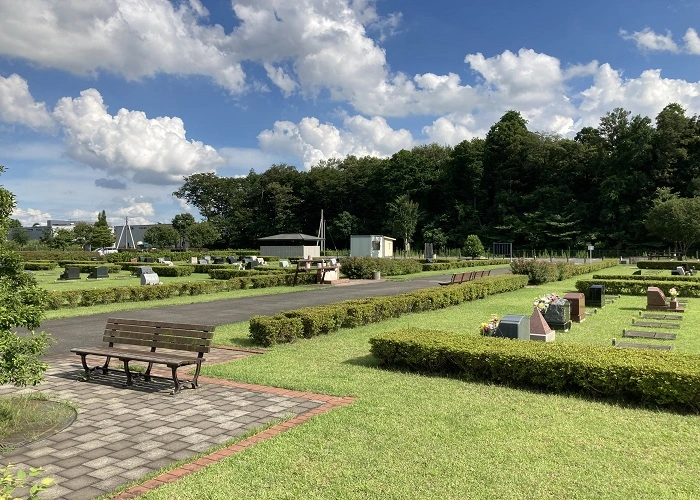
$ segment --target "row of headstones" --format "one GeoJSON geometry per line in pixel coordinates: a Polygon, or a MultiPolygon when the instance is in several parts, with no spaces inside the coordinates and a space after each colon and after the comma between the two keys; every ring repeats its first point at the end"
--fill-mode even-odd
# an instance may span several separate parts
{"type": "Polygon", "coordinates": [[[513,315],[506,315],[500,320],[496,335],[501,337],[524,340],[532,340],[550,342],[555,340],[555,330],[569,331],[573,322],[579,323],[585,320],[586,314],[586,299],[584,293],[568,293],[561,299],[550,303],[544,315],[536,306],[531,316],[513,315]]]}

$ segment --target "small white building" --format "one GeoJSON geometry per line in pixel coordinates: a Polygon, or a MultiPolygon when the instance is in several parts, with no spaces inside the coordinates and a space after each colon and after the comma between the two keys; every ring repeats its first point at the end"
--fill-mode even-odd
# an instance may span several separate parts
{"type": "Polygon", "coordinates": [[[287,233],[261,238],[260,255],[265,256],[277,256],[281,258],[298,258],[311,259],[321,256],[321,248],[319,244],[322,238],[317,237],[301,233],[287,233]]]}
{"type": "Polygon", "coordinates": [[[351,235],[350,240],[350,255],[354,257],[394,257],[394,246],[395,238],[381,235],[351,235]]]}

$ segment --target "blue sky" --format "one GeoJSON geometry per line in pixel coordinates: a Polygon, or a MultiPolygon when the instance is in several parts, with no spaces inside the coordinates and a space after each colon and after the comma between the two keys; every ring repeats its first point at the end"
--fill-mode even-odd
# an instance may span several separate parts
{"type": "Polygon", "coordinates": [[[180,212],[199,213],[171,196],[187,174],[216,171],[221,176],[245,175],[252,169],[259,172],[278,162],[306,169],[326,159],[354,154],[386,157],[403,148],[429,143],[452,144],[483,135],[509,108],[521,111],[533,131],[553,132],[569,138],[584,126],[596,126],[604,114],[618,106],[652,118],[669,102],[679,102],[690,115],[700,114],[700,1],[593,0],[584,4],[546,0],[531,2],[473,2],[401,0],[89,0],[0,0],[0,165],[7,167],[0,184],[17,195],[15,217],[27,225],[52,219],[94,220],[102,209],[113,224],[166,222],[180,212]]]}

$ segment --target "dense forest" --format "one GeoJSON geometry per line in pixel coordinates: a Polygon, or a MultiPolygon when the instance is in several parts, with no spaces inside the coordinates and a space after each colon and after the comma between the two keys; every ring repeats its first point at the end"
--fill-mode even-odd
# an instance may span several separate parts
{"type": "Polygon", "coordinates": [[[235,248],[256,247],[258,237],[297,232],[317,234],[322,209],[327,221],[327,248],[349,248],[349,234],[385,234],[402,239],[393,230],[390,207],[400,196],[418,206],[418,221],[412,237],[414,249],[427,241],[441,248],[460,248],[469,234],[477,234],[488,249],[492,242],[511,242],[519,249],[580,250],[591,244],[602,250],[626,252],[646,251],[669,246],[647,232],[644,219],[655,201],[673,195],[688,199],[700,194],[700,117],[689,117],[679,104],[668,104],[654,120],[617,108],[601,118],[598,128],[585,127],[572,139],[527,130],[527,122],[517,111],[508,111],[489,131],[486,137],[464,141],[453,147],[431,144],[400,151],[388,158],[354,157],[325,161],[305,172],[284,164],[275,165],[259,175],[251,171],[246,177],[227,178],[208,173],[190,175],[174,194],[197,208],[203,217],[215,225],[221,236],[220,245],[235,248]]]}

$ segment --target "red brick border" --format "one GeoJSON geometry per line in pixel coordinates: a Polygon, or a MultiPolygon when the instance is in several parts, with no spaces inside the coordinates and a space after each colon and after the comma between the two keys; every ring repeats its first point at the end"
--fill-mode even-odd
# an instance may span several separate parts
{"type": "Polygon", "coordinates": [[[130,488],[113,497],[114,500],[126,500],[136,498],[165,484],[173,483],[181,478],[253,446],[259,442],[273,437],[282,433],[307,421],[313,417],[328,412],[334,408],[344,406],[356,401],[356,398],[348,397],[337,397],[252,384],[199,376],[201,381],[230,387],[289,396],[325,403],[320,406],[267,429],[244,440],[197,459],[130,488]]]}

